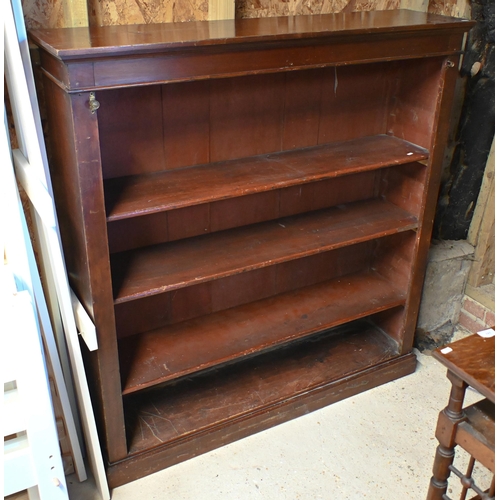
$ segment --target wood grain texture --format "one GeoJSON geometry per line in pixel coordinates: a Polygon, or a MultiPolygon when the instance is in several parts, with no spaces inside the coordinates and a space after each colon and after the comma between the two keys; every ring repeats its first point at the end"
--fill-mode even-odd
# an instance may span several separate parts
{"type": "Polygon", "coordinates": [[[412,349],[414,332],[416,326],[421,294],[427,261],[426,257],[430,243],[441,176],[441,170],[450,124],[449,118],[453,101],[457,72],[458,57],[454,56],[446,59],[453,63],[449,66],[444,59],[437,91],[438,96],[436,104],[435,117],[433,121],[432,140],[433,146],[430,151],[430,157],[427,165],[424,195],[426,202],[422,207],[420,219],[421,223],[419,234],[420,243],[416,248],[416,252],[413,271],[413,279],[410,284],[409,298],[406,313],[407,313],[404,349],[408,352],[412,349]]]}
{"type": "Polygon", "coordinates": [[[207,235],[113,255],[111,262],[116,303],[125,302],[203,282],[221,278],[349,245],[416,228],[418,224],[417,219],[401,209],[380,200],[368,200],[347,205],[207,235]]]}
{"type": "MultiPolygon", "coordinates": [[[[385,134],[388,130],[387,124],[388,118],[387,113],[390,88],[388,78],[391,74],[391,64],[372,64],[329,68],[325,70],[326,76],[322,81],[321,98],[321,115],[318,134],[318,140],[320,144],[338,141],[347,141],[365,136],[373,136],[379,134],[385,134]],[[366,81],[370,81],[370,85],[366,85],[366,81]]],[[[413,143],[419,144],[418,140],[413,143]]]]}
{"type": "Polygon", "coordinates": [[[495,405],[487,399],[483,399],[477,403],[464,409],[466,420],[458,424],[455,438],[457,445],[464,449],[479,462],[485,466],[490,472],[495,473],[495,405]]]}
{"type": "Polygon", "coordinates": [[[291,399],[301,393],[310,392],[328,380],[341,379],[362,370],[369,358],[371,363],[376,359],[379,363],[395,357],[394,342],[383,334],[363,323],[349,326],[318,338],[315,342],[305,343],[290,347],[283,353],[260,357],[249,361],[246,365],[232,367],[201,380],[179,384],[167,390],[169,397],[164,398],[166,388],[140,393],[125,400],[129,429],[131,454],[185,437],[192,432],[213,424],[224,425],[229,419],[234,421],[254,412],[263,413],[281,401],[291,399]]]}
{"type": "MultiPolygon", "coordinates": [[[[309,414],[313,411],[414,372],[416,365],[416,358],[412,353],[404,356],[398,356],[378,364],[376,368],[359,369],[351,375],[319,385],[311,391],[302,393],[297,397],[285,398],[262,412],[255,411],[241,418],[237,417],[211,430],[206,428],[183,439],[162,445],[157,439],[153,449],[130,455],[126,461],[110,464],[108,471],[108,480],[111,487],[115,487],[201,454],[300,416],[309,414]]],[[[147,425],[147,421],[141,420],[142,410],[136,406],[136,410],[131,409],[130,426],[132,436],[141,430],[141,425],[147,425]]],[[[321,356],[317,359],[328,364],[328,358],[321,356]]],[[[266,372],[260,372],[258,376],[264,378],[266,372]]],[[[336,365],[333,358],[330,366],[336,365]]],[[[161,417],[161,413],[157,412],[152,416],[157,415],[161,417]]],[[[141,406],[148,412],[147,406],[141,406]]]]}
{"type": "MultiPolygon", "coordinates": [[[[115,305],[115,314],[117,325],[117,336],[121,338],[174,324],[267,298],[277,294],[288,292],[346,275],[364,271],[369,268],[373,258],[375,242],[370,241],[259,269],[161,294],[115,305]]],[[[394,247],[388,251],[396,251],[394,247]]]]}
{"type": "Polygon", "coordinates": [[[381,10],[390,10],[398,8],[400,4],[400,0],[316,0],[312,1],[296,0],[292,0],[288,2],[274,2],[271,0],[236,0],[236,18],[268,17],[297,15],[320,14],[360,11],[381,10]]]}
{"type": "MultiPolygon", "coordinates": [[[[90,56],[95,59],[108,56],[115,57],[119,55],[136,55],[177,48],[213,46],[224,46],[245,43],[256,43],[285,40],[328,39],[333,42],[352,35],[367,34],[374,35],[405,34],[415,36],[445,31],[459,33],[470,29],[474,24],[449,17],[404,10],[383,10],[375,12],[353,12],[338,16],[326,15],[246,19],[205,22],[150,24],[127,26],[113,26],[82,28],[74,28],[69,30],[43,29],[30,30],[30,36],[35,43],[46,50],[52,55],[63,60],[71,60],[90,56]]],[[[365,46],[363,50],[370,50],[370,46],[365,46]]]]}
{"type": "Polygon", "coordinates": [[[431,13],[455,17],[462,18],[471,19],[471,0],[429,0],[428,5],[428,12],[431,13]]]}
{"type": "Polygon", "coordinates": [[[351,275],[259,301],[163,329],[131,337],[121,341],[120,350],[124,395],[231,361],[261,352],[310,334],[387,309],[404,304],[404,294],[378,275],[368,272],[351,275]]]}
{"type": "Polygon", "coordinates": [[[407,11],[360,12],[338,17],[324,15],[289,18],[285,17],[213,22],[215,27],[212,31],[212,23],[175,23],[156,25],[115,26],[90,29],[74,28],[63,37],[58,30],[37,30],[30,32],[31,39],[43,48],[42,59],[52,58],[52,65],[45,64],[44,69],[65,90],[76,92],[119,87],[261,74],[278,73],[331,66],[353,65],[357,62],[382,61],[438,56],[458,52],[461,48],[463,31],[472,25],[452,18],[407,11]],[[361,32],[369,33],[374,43],[363,45],[363,53],[359,49],[363,43],[358,36],[361,32]],[[92,65],[82,62],[90,53],[94,61],[92,65]],[[330,50],[330,43],[335,43],[335,51],[330,50]],[[284,40],[292,47],[283,46],[284,40]],[[115,40],[124,40],[118,45],[115,40]],[[243,43],[250,43],[243,49],[243,43]]]}
{"type": "Polygon", "coordinates": [[[208,0],[192,0],[189,2],[176,2],[172,0],[141,0],[134,2],[129,2],[125,0],[87,0],[89,5],[90,17],[90,24],[96,26],[122,25],[179,22],[199,20],[204,20],[208,19],[208,0]]]}
{"type": "Polygon", "coordinates": [[[165,169],[166,164],[163,137],[162,95],[160,86],[152,87],[138,87],[131,89],[118,89],[112,92],[104,92],[96,93],[96,98],[99,102],[103,112],[98,113],[99,131],[101,140],[102,174],[104,179],[156,171],[165,169]]]}
{"type": "Polygon", "coordinates": [[[342,176],[296,186],[226,199],[137,217],[115,220],[108,223],[109,244],[111,253],[139,248],[144,246],[172,241],[271,220],[300,213],[373,198],[379,191],[380,174],[376,171],[369,171],[347,176],[342,176]]]}
{"type": "Polygon", "coordinates": [[[420,216],[423,199],[425,192],[426,169],[421,163],[412,163],[388,169],[383,172],[380,189],[380,193],[383,198],[418,217],[420,216]]]}
{"type": "Polygon", "coordinates": [[[441,83],[442,58],[430,58],[418,61],[410,66],[400,67],[397,76],[397,86],[394,93],[391,97],[391,111],[388,126],[389,132],[403,139],[429,149],[432,139],[432,134],[435,127],[435,111],[439,94],[438,90],[441,83]]]}
{"type": "Polygon", "coordinates": [[[493,283],[495,274],[495,142],[493,138],[493,142],[485,169],[482,185],[476,205],[468,234],[468,241],[475,246],[474,260],[468,278],[468,285],[476,287],[493,283]]]}
{"type": "MultiPolygon", "coordinates": [[[[108,455],[110,483],[120,484],[408,373],[416,367],[411,347],[436,197],[462,35],[472,24],[455,19],[400,10],[205,22],[138,25],[32,32],[32,39],[41,47],[43,72],[58,90],[56,118],[65,141],[53,130],[53,144],[70,173],[60,176],[61,196],[72,212],[58,211],[68,231],[80,229],[74,244],[87,246],[68,258],[89,288],[82,294],[94,312],[101,347],[87,364],[108,455]],[[95,115],[88,108],[88,94],[92,89],[105,100],[95,115]],[[126,379],[130,368],[132,394],[122,395],[120,372],[126,379]],[[103,183],[101,172],[101,154],[112,167],[103,183]],[[322,329],[346,322],[346,327],[331,334],[322,329]],[[118,363],[117,343],[130,345],[118,363]],[[129,238],[136,249],[122,252],[129,238]],[[201,349],[185,349],[187,339],[201,349]],[[126,413],[127,432],[125,440],[122,409],[126,413]],[[368,314],[368,323],[355,320],[368,314]],[[150,363],[156,348],[159,359],[150,363]]],[[[351,2],[344,11],[360,4],[351,2]]]]}
{"type": "Polygon", "coordinates": [[[45,81],[46,89],[50,89],[52,98],[48,100],[47,112],[52,133],[49,151],[50,168],[60,225],[62,241],[70,284],[97,327],[99,349],[89,354],[90,385],[95,395],[99,392],[106,396],[101,399],[97,399],[95,405],[99,425],[105,426],[106,418],[113,418],[114,427],[107,435],[102,444],[112,458],[119,459],[126,455],[122,404],[113,397],[116,392],[116,378],[119,374],[118,357],[116,353],[116,338],[113,312],[109,308],[111,286],[106,233],[106,224],[98,134],[97,117],[88,111],[88,94],[70,96],[49,81],[45,81]],[[91,235],[81,230],[88,226],[92,227],[91,235]]]}
{"type": "Polygon", "coordinates": [[[215,162],[269,153],[282,150],[281,136],[283,107],[283,91],[285,74],[278,73],[264,76],[257,75],[239,79],[223,79],[212,83],[211,90],[210,113],[210,160],[215,162]]]}
{"type": "Polygon", "coordinates": [[[25,0],[23,3],[23,12],[27,29],[44,28],[62,28],[68,26],[66,22],[65,9],[67,8],[65,0],[25,0]]]}
{"type": "Polygon", "coordinates": [[[474,334],[452,343],[442,348],[433,352],[433,356],[446,366],[448,370],[457,375],[469,385],[477,390],[491,401],[495,403],[495,337],[488,338],[484,338],[476,334],[474,334]],[[443,353],[442,349],[450,346],[452,352],[443,353]]]}
{"type": "MultiPolygon", "coordinates": [[[[388,100],[391,87],[389,80],[395,78],[393,64],[382,63],[286,73],[279,75],[261,75],[223,80],[205,81],[98,92],[96,97],[100,99],[99,120],[103,145],[103,165],[105,178],[153,172],[258,155],[383,134],[388,130],[388,100]],[[368,79],[372,85],[366,86],[368,79]]],[[[399,99],[401,108],[409,100],[403,96],[399,99]]],[[[415,137],[414,144],[423,138],[415,137]]]]}
{"type": "Polygon", "coordinates": [[[137,176],[108,181],[105,185],[108,220],[115,220],[198,204],[316,181],[425,159],[427,155],[426,150],[393,137],[381,135],[327,145],[312,149],[301,149],[294,151],[243,159],[230,162],[176,170],[147,176],[137,176]]]}
{"type": "MultiPolygon", "coordinates": [[[[163,127],[163,133],[166,167],[170,169],[206,163],[210,162],[210,82],[199,81],[182,84],[162,85],[163,127]],[[186,147],[187,143],[191,147],[186,147]]],[[[158,165],[155,170],[161,170],[158,165]]]]}

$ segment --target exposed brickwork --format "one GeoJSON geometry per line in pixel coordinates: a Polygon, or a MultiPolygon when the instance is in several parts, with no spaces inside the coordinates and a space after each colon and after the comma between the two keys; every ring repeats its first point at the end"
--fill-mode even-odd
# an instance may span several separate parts
{"type": "Polygon", "coordinates": [[[465,295],[463,303],[463,309],[479,320],[484,321],[486,312],[485,307],[476,301],[465,295]]]}
{"type": "Polygon", "coordinates": [[[486,313],[485,322],[488,327],[496,326],[495,325],[495,313],[491,311],[488,310],[486,313]]]}
{"type": "Polygon", "coordinates": [[[459,324],[466,329],[473,333],[476,333],[484,329],[484,323],[468,313],[462,309],[459,316],[459,324]]]}
{"type": "Polygon", "coordinates": [[[495,325],[495,313],[470,297],[465,296],[459,318],[459,324],[468,330],[473,333],[486,329],[495,325]]]}

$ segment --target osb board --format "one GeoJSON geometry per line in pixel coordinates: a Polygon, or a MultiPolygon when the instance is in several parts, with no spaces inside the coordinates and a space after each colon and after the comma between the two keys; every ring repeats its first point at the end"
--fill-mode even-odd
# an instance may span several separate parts
{"type": "Polygon", "coordinates": [[[177,21],[204,20],[208,19],[209,0],[137,0],[133,2],[126,0],[78,0],[78,6],[74,0],[23,0],[23,10],[27,29],[38,28],[56,28],[86,25],[89,21],[93,25],[111,25],[161,23],[177,21]],[[87,6],[88,14],[84,11],[87,6]]]}
{"type": "Polygon", "coordinates": [[[268,17],[286,15],[293,15],[359,11],[382,10],[388,10],[402,8],[434,13],[453,16],[470,18],[471,13],[470,0],[342,0],[291,0],[287,1],[273,0],[236,0],[236,17],[268,17]]]}
{"type": "Polygon", "coordinates": [[[439,14],[470,19],[471,17],[471,0],[429,0],[429,5],[428,10],[430,13],[439,14]]]}
{"type": "Polygon", "coordinates": [[[291,0],[287,1],[273,0],[236,0],[236,18],[269,17],[295,15],[318,14],[322,14],[338,12],[344,12],[378,10],[390,10],[399,8],[401,0],[291,0]]]}
{"type": "Polygon", "coordinates": [[[89,18],[91,24],[104,26],[108,25],[141,24],[190,21],[197,20],[206,20],[208,17],[208,0],[136,0],[134,3],[127,0],[88,0],[89,8],[89,18]]]}
{"type": "Polygon", "coordinates": [[[50,28],[67,27],[67,18],[65,14],[66,2],[71,0],[23,0],[22,4],[27,29],[38,28],[50,28]]]}

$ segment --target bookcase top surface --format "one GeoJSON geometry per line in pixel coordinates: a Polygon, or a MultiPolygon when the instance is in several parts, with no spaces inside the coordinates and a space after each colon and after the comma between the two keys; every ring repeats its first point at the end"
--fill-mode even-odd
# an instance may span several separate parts
{"type": "Polygon", "coordinates": [[[347,36],[359,36],[370,34],[412,33],[417,36],[444,30],[467,32],[475,23],[467,20],[407,10],[376,11],[296,16],[213,21],[179,22],[174,23],[47,29],[32,30],[29,35],[32,41],[54,56],[63,60],[81,58],[139,54],[147,52],[155,52],[171,49],[259,42],[347,36]]]}

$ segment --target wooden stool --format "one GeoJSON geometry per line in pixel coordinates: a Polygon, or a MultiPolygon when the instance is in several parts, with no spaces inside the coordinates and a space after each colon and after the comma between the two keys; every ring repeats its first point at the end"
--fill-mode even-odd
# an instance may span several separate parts
{"type": "Polygon", "coordinates": [[[436,436],[440,444],[437,448],[433,469],[433,473],[428,492],[427,500],[449,499],[447,492],[450,473],[457,475],[463,484],[460,500],[465,500],[468,491],[472,489],[476,494],[473,500],[494,499],[494,476],[489,490],[484,492],[476,485],[472,477],[475,462],[478,461],[494,473],[495,454],[494,449],[495,424],[494,413],[495,409],[494,380],[494,360],[495,342],[494,338],[483,338],[478,335],[472,335],[432,354],[449,369],[447,375],[452,384],[448,406],[440,413],[436,431],[436,436]],[[456,444],[464,449],[471,457],[467,471],[463,474],[453,463],[456,444]],[[487,398],[464,409],[463,403],[466,390],[470,385],[487,398]]]}

